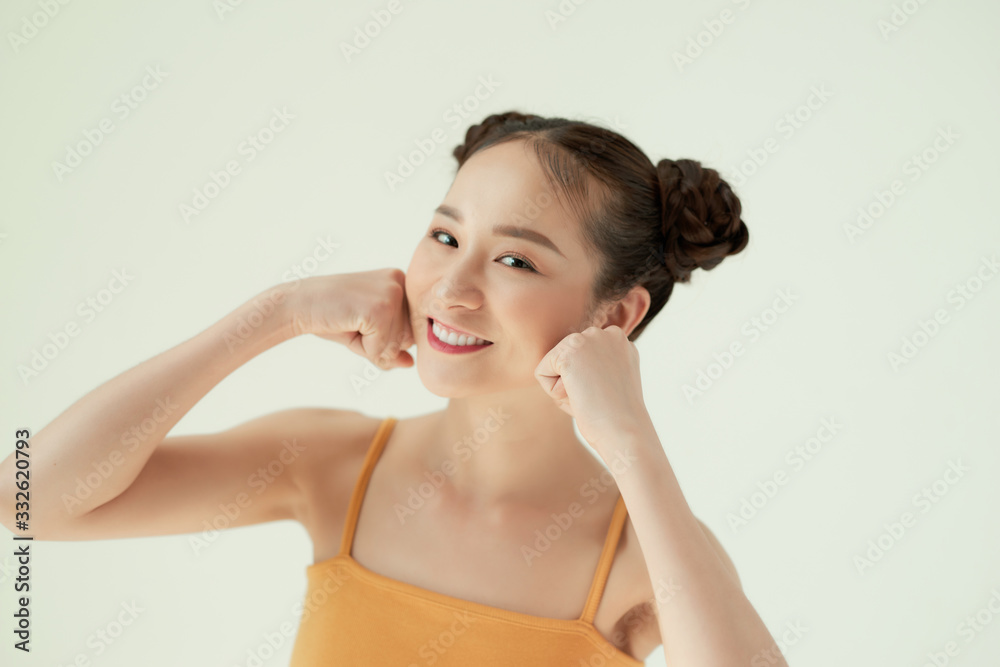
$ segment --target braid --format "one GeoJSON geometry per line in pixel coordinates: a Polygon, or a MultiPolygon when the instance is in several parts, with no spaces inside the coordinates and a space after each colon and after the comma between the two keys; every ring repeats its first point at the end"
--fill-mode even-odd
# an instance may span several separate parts
{"type": "Polygon", "coordinates": [[[727,256],[741,251],[747,244],[749,237],[747,227],[740,218],[741,204],[726,182],[722,180],[716,170],[702,167],[700,162],[687,159],[672,160],[663,159],[656,166],[659,183],[662,231],[664,238],[664,263],[676,282],[688,282],[692,271],[697,268],[708,270],[715,267],[727,256]]]}

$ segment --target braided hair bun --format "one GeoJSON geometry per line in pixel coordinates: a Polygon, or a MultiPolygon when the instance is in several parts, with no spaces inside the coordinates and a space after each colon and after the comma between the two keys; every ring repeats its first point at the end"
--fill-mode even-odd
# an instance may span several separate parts
{"type": "Polygon", "coordinates": [[[660,206],[662,221],[664,263],[676,282],[688,282],[692,271],[697,268],[712,269],[726,257],[744,250],[749,238],[748,229],[740,217],[741,207],[740,201],[716,170],[702,167],[700,162],[687,159],[671,160],[665,159],[658,162],[656,167],[659,183],[660,206]]]}

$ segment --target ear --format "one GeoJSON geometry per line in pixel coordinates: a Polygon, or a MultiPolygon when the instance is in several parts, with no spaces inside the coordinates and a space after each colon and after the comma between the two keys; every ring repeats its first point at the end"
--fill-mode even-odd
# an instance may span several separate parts
{"type": "Polygon", "coordinates": [[[617,302],[604,308],[595,325],[604,328],[611,325],[616,325],[624,331],[627,337],[642,320],[650,307],[651,299],[647,289],[637,284],[631,289],[627,295],[617,302]]]}

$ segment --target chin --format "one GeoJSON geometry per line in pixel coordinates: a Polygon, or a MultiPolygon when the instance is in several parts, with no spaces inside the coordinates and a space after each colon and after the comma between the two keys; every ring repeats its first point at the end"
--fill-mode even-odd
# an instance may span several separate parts
{"type": "Polygon", "coordinates": [[[468,382],[459,381],[452,373],[449,378],[445,370],[440,368],[428,369],[424,368],[420,361],[421,357],[416,354],[414,367],[423,386],[431,393],[442,398],[460,398],[478,393],[476,389],[482,386],[481,382],[474,379],[468,382]]]}

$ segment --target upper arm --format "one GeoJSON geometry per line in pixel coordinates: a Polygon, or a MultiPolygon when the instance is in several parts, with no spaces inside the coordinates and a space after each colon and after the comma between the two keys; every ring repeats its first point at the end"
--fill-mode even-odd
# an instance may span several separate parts
{"type": "Polygon", "coordinates": [[[55,525],[42,527],[35,539],[52,540],[88,540],[193,533],[288,519],[299,519],[303,497],[298,482],[302,470],[307,468],[317,449],[338,447],[336,423],[354,412],[313,408],[302,408],[273,412],[217,433],[168,437],[158,444],[133,483],[116,497],[88,512],[55,525]]]}

